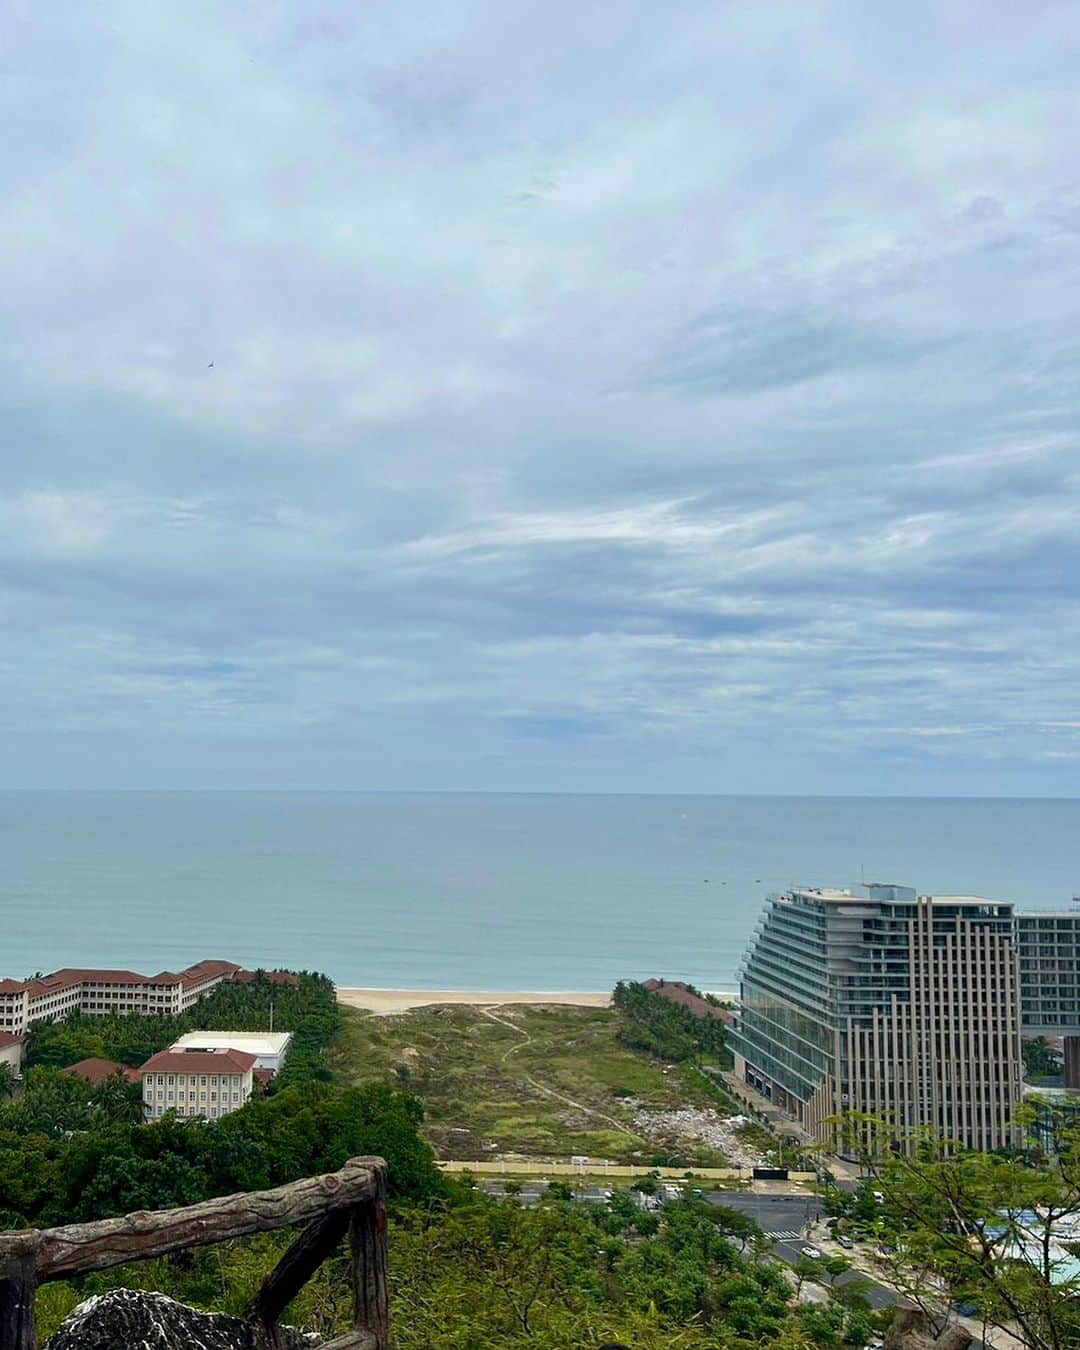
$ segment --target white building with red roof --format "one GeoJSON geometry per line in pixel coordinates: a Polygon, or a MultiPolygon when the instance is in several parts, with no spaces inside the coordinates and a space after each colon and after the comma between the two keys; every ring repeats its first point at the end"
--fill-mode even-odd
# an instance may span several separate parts
{"type": "Polygon", "coordinates": [[[0,1032],[21,1037],[34,1022],[61,1020],[74,1010],[89,1014],[177,1014],[186,1011],[225,981],[232,980],[241,969],[236,963],[220,960],[204,960],[178,973],[166,970],[150,977],[128,970],[68,968],[24,981],[0,980],[0,1032]]]}
{"type": "Polygon", "coordinates": [[[180,1118],[217,1119],[239,1109],[251,1098],[256,1055],[227,1048],[181,1050],[170,1048],[151,1057],[140,1069],[145,1117],[148,1122],[159,1119],[172,1110],[180,1118]]]}

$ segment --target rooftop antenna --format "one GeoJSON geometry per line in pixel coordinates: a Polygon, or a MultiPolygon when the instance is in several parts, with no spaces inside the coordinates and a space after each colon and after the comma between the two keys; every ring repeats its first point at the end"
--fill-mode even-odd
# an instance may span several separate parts
{"type": "Polygon", "coordinates": [[[861,884],[865,884],[865,866],[862,862],[860,865],[860,880],[861,884]]]}

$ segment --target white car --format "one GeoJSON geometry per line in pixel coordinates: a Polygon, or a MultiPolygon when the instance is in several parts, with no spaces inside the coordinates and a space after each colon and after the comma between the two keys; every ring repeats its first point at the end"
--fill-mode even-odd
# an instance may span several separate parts
{"type": "Polygon", "coordinates": [[[801,1248],[801,1254],[808,1259],[816,1260],[821,1258],[821,1252],[817,1249],[808,1245],[801,1248]]]}

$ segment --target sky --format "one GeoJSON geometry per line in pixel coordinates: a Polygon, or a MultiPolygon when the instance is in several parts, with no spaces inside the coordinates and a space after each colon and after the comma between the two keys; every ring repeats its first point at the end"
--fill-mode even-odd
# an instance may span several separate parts
{"type": "Polygon", "coordinates": [[[883,3],[446,2],[12,3],[0,26],[0,577],[0,786],[332,788],[1080,796],[1080,324],[1080,6],[1062,0],[883,3]]]}

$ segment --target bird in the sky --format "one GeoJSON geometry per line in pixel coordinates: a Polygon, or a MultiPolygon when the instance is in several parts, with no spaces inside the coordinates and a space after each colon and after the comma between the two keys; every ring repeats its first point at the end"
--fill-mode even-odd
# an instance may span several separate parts
{"type": "Polygon", "coordinates": [[[208,368],[212,368],[214,367],[214,363],[212,360],[208,365],[207,369],[208,368]]]}

